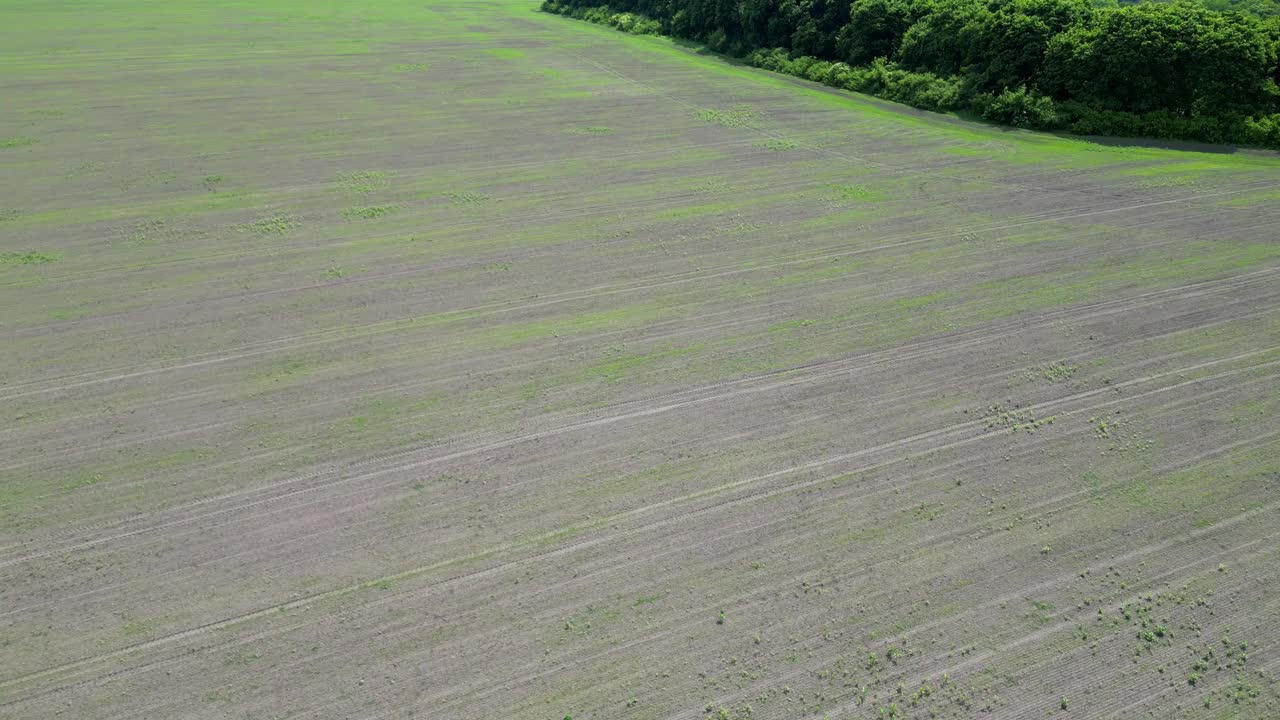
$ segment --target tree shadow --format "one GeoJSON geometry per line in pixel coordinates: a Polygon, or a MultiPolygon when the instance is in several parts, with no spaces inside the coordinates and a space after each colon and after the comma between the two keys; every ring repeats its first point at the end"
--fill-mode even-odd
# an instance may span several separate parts
{"type": "Polygon", "coordinates": [[[674,44],[686,50],[702,56],[713,57],[735,67],[753,67],[742,58],[714,50],[708,46],[698,41],[668,36],[660,36],[669,40],[674,44]]]}

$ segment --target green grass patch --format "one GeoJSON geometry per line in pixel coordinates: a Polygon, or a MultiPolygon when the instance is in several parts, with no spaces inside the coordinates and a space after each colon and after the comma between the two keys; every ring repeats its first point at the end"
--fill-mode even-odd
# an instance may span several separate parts
{"type": "Polygon", "coordinates": [[[652,304],[624,307],[566,317],[555,318],[494,327],[483,330],[473,342],[488,348],[560,336],[622,329],[646,324],[669,316],[672,310],[664,304],[652,304]]]}
{"type": "Polygon", "coordinates": [[[1274,478],[1280,474],[1280,455],[1276,454],[1274,445],[1237,450],[1194,467],[1175,472],[1138,479],[1106,492],[1106,501],[1131,508],[1141,508],[1157,515],[1171,515],[1189,513],[1207,525],[1215,521],[1205,514],[1205,509],[1231,498],[1247,494],[1252,490],[1262,490],[1274,478]]]}
{"type": "Polygon", "coordinates": [[[599,378],[609,382],[619,382],[627,377],[645,369],[654,367],[666,360],[694,355],[703,348],[701,344],[642,354],[621,354],[583,368],[580,375],[599,378]]]}
{"type": "Polygon", "coordinates": [[[253,372],[247,379],[255,389],[260,390],[292,384],[306,379],[326,364],[318,359],[304,358],[281,359],[263,369],[253,372]]]}
{"type": "Polygon", "coordinates": [[[895,301],[897,307],[907,310],[913,310],[923,308],[936,303],[944,299],[946,295],[943,291],[929,294],[899,299],[895,301]]]}
{"type": "Polygon", "coordinates": [[[513,48],[488,48],[483,51],[493,57],[505,60],[518,60],[526,58],[526,53],[521,50],[513,48]]]}

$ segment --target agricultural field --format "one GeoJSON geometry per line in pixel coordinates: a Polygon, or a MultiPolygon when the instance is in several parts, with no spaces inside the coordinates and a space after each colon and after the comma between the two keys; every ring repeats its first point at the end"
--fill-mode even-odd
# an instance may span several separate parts
{"type": "Polygon", "coordinates": [[[1280,168],[1276,154],[1103,144],[965,123],[734,65],[693,48],[537,12],[534,0],[311,2],[303,0],[3,0],[0,46],[0,718],[384,718],[546,720],[941,718],[1280,718],[1280,168]]]}

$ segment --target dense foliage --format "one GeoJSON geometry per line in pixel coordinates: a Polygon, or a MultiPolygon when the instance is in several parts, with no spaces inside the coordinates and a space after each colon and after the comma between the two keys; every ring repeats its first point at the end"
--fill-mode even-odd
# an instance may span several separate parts
{"type": "Polygon", "coordinates": [[[1238,4],[1262,9],[1254,13],[1212,10],[1205,5],[1176,2],[1101,5],[1085,0],[847,0],[614,0],[608,7],[593,6],[599,0],[546,0],[542,9],[645,34],[665,34],[701,41],[715,50],[746,58],[753,65],[934,110],[972,112],[986,119],[1018,126],[1090,134],[1155,137],[1280,146],[1280,17],[1261,17],[1274,0],[1243,0],[1238,4]]]}

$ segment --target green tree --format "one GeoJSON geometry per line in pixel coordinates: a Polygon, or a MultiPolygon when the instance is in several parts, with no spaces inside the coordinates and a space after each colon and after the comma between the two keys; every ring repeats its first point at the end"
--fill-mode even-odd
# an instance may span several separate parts
{"type": "Polygon", "coordinates": [[[1219,14],[1190,3],[1140,4],[1101,12],[1097,23],[1076,26],[1054,37],[1048,44],[1041,88],[1060,99],[1075,99],[1101,109],[1143,113],[1163,111],[1179,117],[1227,112],[1243,112],[1274,107],[1276,44],[1268,44],[1260,21],[1237,14],[1219,14]]]}
{"type": "Polygon", "coordinates": [[[850,7],[849,22],[839,30],[836,42],[836,52],[840,58],[851,65],[864,65],[877,58],[893,59],[905,33],[917,19],[917,12],[924,7],[904,0],[854,0],[850,7]]]}
{"type": "Polygon", "coordinates": [[[982,28],[992,22],[992,14],[985,5],[969,0],[938,0],[921,19],[913,24],[903,36],[897,59],[907,68],[946,76],[963,74],[971,58],[976,56],[976,45],[982,28]]]}
{"type": "Polygon", "coordinates": [[[986,21],[967,29],[973,35],[969,55],[964,61],[972,88],[976,91],[998,93],[1011,88],[1036,85],[1043,68],[1046,50],[1051,39],[1071,27],[1086,23],[1093,16],[1093,8],[1084,0],[1008,0],[992,6],[994,11],[986,21]]]}

